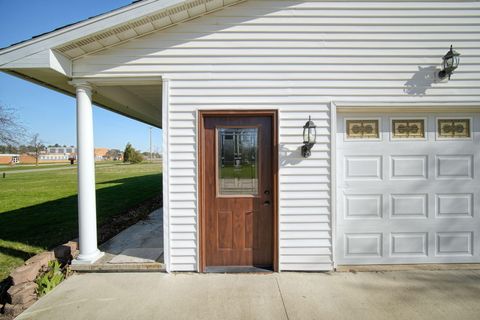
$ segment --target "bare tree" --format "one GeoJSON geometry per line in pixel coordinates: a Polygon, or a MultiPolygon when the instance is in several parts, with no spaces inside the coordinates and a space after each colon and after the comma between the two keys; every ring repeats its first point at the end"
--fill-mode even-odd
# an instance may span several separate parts
{"type": "Polygon", "coordinates": [[[42,150],[43,152],[44,146],[42,141],[40,138],[38,133],[37,133],[32,136],[32,138],[30,144],[33,149],[32,155],[34,156],[36,164],[36,166],[38,166],[40,154],[42,150]]]}
{"type": "Polygon", "coordinates": [[[20,141],[25,135],[25,130],[20,124],[15,114],[14,110],[5,106],[0,103],[0,143],[7,145],[17,145],[20,141]]]}

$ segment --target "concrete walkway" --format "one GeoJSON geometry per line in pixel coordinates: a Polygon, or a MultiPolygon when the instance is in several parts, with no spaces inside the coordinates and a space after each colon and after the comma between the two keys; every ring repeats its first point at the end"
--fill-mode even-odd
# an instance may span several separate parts
{"type": "Polygon", "coordinates": [[[82,274],[71,277],[17,318],[21,320],[30,319],[42,320],[79,319],[143,319],[223,319],[366,319],[370,320],[379,319],[480,319],[480,270],[458,270],[453,271],[415,271],[364,273],[291,273],[269,274],[183,274],[137,273],[82,274]]]}
{"type": "Polygon", "coordinates": [[[104,256],[93,264],[74,264],[71,266],[73,271],[83,271],[87,272],[94,271],[112,271],[116,272],[127,271],[164,271],[165,267],[163,263],[163,209],[161,208],[151,212],[147,218],[124,230],[100,246],[99,249],[104,252],[104,256]]]}

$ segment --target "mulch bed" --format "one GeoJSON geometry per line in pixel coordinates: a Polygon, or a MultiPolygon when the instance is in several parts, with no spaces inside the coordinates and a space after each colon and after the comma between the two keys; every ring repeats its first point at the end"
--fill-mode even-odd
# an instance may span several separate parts
{"type": "Polygon", "coordinates": [[[131,208],[126,211],[114,216],[109,218],[101,224],[98,229],[98,243],[101,244],[105,242],[119,233],[123,230],[148,217],[149,214],[155,210],[163,207],[162,194],[161,194],[151,199],[147,200],[133,208],[131,208]]]}

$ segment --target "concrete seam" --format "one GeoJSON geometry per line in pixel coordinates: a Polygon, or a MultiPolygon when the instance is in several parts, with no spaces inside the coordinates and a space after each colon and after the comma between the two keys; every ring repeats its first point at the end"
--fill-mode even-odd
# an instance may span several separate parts
{"type": "Polygon", "coordinates": [[[289,320],[289,317],[286,307],[283,295],[281,291],[280,285],[279,284],[278,279],[279,278],[275,277],[275,282],[276,280],[277,287],[279,291],[282,302],[284,309],[284,310],[287,320],[289,320]]]}

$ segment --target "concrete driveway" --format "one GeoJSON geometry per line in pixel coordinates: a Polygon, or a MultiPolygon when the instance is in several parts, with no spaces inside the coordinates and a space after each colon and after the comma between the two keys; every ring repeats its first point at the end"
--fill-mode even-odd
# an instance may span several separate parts
{"type": "Polygon", "coordinates": [[[416,271],[361,273],[291,273],[269,274],[173,274],[151,273],[112,273],[82,274],[73,276],[22,314],[16,319],[47,319],[51,320],[64,319],[210,319],[370,319],[480,319],[480,270],[456,270],[451,271],[416,271]]]}

